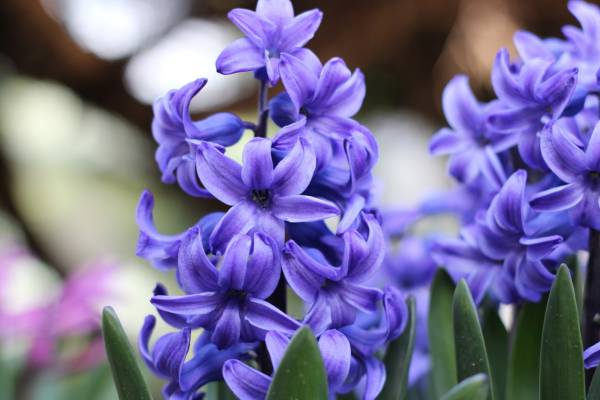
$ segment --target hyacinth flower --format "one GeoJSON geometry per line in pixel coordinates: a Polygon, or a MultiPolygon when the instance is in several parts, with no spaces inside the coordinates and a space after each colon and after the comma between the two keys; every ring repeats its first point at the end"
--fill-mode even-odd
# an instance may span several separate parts
{"type": "Polygon", "coordinates": [[[353,323],[358,310],[372,312],[377,309],[377,304],[383,294],[380,290],[364,284],[380,265],[383,258],[383,236],[380,226],[372,215],[362,215],[368,233],[365,238],[358,230],[350,230],[343,234],[344,247],[340,266],[330,265],[322,254],[315,249],[304,249],[292,240],[287,242],[284,251],[282,266],[287,282],[292,288],[310,307],[304,321],[318,333],[327,328],[339,328],[353,323]]]}
{"type": "MultiPolygon", "coordinates": [[[[172,269],[176,268],[180,245],[182,240],[185,236],[186,232],[173,235],[165,235],[158,232],[154,224],[153,219],[154,198],[151,192],[146,190],[141,195],[138,203],[136,215],[136,221],[140,230],[136,250],[136,255],[149,261],[157,268],[163,270],[172,269]]],[[[208,238],[215,226],[224,214],[219,212],[207,214],[199,220],[195,226],[201,231],[204,239],[203,243],[205,251],[209,251],[208,238]]]]}
{"type": "MultiPolygon", "coordinates": [[[[335,394],[343,385],[349,375],[351,367],[351,346],[345,335],[338,331],[332,329],[324,332],[318,337],[318,345],[327,375],[331,399],[335,399],[335,394]]],[[[234,359],[226,361],[223,370],[223,376],[229,387],[240,400],[260,400],[265,398],[272,378],[240,361],[234,359]]],[[[282,359],[290,340],[289,336],[277,331],[271,331],[266,336],[265,341],[273,367],[277,369],[282,359]]]]}
{"type": "Polygon", "coordinates": [[[538,193],[531,198],[531,204],[534,209],[542,211],[551,211],[570,210],[575,222],[581,226],[600,230],[600,122],[595,128],[586,146],[575,136],[557,126],[550,126],[544,130],[541,140],[542,154],[552,172],[566,184],[553,187],[538,193]]]}
{"type": "Polygon", "coordinates": [[[436,133],[430,143],[430,153],[434,155],[450,155],[448,167],[450,174],[462,183],[471,184],[479,177],[483,175],[490,183],[499,188],[506,178],[497,154],[515,145],[516,138],[514,134],[508,133],[500,134],[491,130],[487,123],[487,116],[497,108],[498,103],[482,104],[478,102],[469,87],[467,76],[460,75],[453,78],[447,85],[443,92],[442,103],[445,116],[451,128],[443,128],[436,133]]]}
{"type": "Polygon", "coordinates": [[[489,114],[488,122],[493,129],[502,132],[513,132],[518,133],[518,147],[520,156],[527,165],[533,168],[542,169],[547,168],[541,155],[537,133],[543,128],[544,124],[557,120],[562,115],[570,100],[575,89],[577,81],[577,68],[567,68],[556,71],[552,69],[553,63],[545,59],[535,58],[519,64],[510,64],[508,49],[501,49],[496,56],[492,72],[493,89],[504,107],[489,114]]]}
{"type": "Polygon", "coordinates": [[[253,138],[244,148],[242,166],[224,155],[215,147],[207,143],[200,143],[197,158],[198,176],[210,193],[225,204],[232,206],[215,227],[210,239],[212,247],[215,251],[221,251],[235,234],[256,231],[264,232],[283,245],[285,222],[297,223],[325,219],[339,214],[339,209],[331,202],[315,197],[302,194],[311,181],[315,167],[315,156],[311,146],[303,139],[298,141],[286,156],[274,167],[271,149],[271,140],[263,138],[253,138]]]}
{"type": "Polygon", "coordinates": [[[245,125],[241,119],[232,113],[218,113],[199,121],[193,121],[190,115],[189,107],[193,97],[206,85],[207,79],[198,79],[176,90],[172,90],[154,102],[153,109],[152,134],[158,145],[155,157],[162,174],[161,180],[168,184],[177,182],[182,189],[189,195],[197,197],[210,197],[210,193],[200,186],[196,177],[195,154],[195,144],[206,141],[223,146],[230,146],[239,141],[245,129],[245,125]]]}
{"type": "Polygon", "coordinates": [[[198,389],[209,382],[222,379],[221,369],[225,361],[232,359],[248,359],[248,352],[254,347],[249,344],[240,343],[226,350],[220,350],[208,340],[210,335],[206,332],[201,335],[194,344],[194,354],[191,359],[186,361],[186,357],[189,351],[191,340],[189,328],[185,328],[178,332],[170,333],[164,335],[158,339],[150,351],[149,343],[156,321],[154,317],[150,315],[145,318],[138,341],[138,347],[142,358],[150,370],[158,376],[169,381],[163,388],[162,393],[165,399],[179,399],[194,400],[203,398],[203,394],[197,393],[198,389]]]}
{"type": "Polygon", "coordinates": [[[283,331],[293,331],[299,326],[296,321],[264,300],[273,292],[279,280],[280,272],[279,249],[273,239],[261,233],[256,233],[251,236],[240,234],[232,238],[223,256],[219,270],[207,256],[204,251],[198,229],[192,229],[183,241],[180,248],[178,272],[178,280],[187,294],[182,296],[154,295],[150,302],[159,310],[186,318],[190,327],[201,327],[211,331],[211,341],[221,349],[231,347],[240,341],[249,342],[263,339],[266,331],[276,328],[283,331]]]}
{"type": "Polygon", "coordinates": [[[254,71],[257,76],[273,85],[278,82],[280,75],[280,60],[286,55],[292,55],[312,63],[318,62],[316,56],[309,50],[302,48],[306,43],[312,39],[321,22],[323,14],[320,10],[314,9],[295,16],[291,0],[259,0],[256,7],[256,11],[238,8],[229,12],[228,17],[246,37],[238,39],[229,45],[219,56],[216,62],[216,67],[218,72],[226,75],[246,71],[254,71]]]}
{"type": "Polygon", "coordinates": [[[365,94],[364,75],[358,70],[351,72],[341,58],[330,59],[323,67],[320,63],[312,65],[292,55],[286,55],[281,57],[281,76],[286,92],[275,97],[270,103],[272,119],[282,128],[274,139],[274,147],[283,149],[290,148],[296,141],[299,136],[309,138],[315,150],[319,167],[325,165],[336,149],[332,139],[342,139],[350,136],[353,131],[360,129],[358,123],[352,119],[361,107],[365,94]]]}
{"type": "Polygon", "coordinates": [[[509,274],[515,277],[515,284],[517,291],[522,298],[534,302],[539,300],[541,295],[549,290],[555,276],[547,269],[541,259],[550,254],[564,239],[558,235],[542,235],[530,226],[531,214],[525,191],[526,187],[527,173],[523,170],[519,170],[510,177],[500,191],[494,198],[486,213],[485,218],[479,222],[481,230],[479,245],[485,255],[496,260],[503,260],[503,268],[509,274]]]}

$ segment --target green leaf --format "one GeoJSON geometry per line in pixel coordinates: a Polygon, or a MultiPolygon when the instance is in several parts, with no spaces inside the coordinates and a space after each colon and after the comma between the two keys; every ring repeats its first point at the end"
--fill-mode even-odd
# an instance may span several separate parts
{"type": "Polygon", "coordinates": [[[487,376],[484,374],[476,374],[464,380],[454,387],[441,398],[441,400],[484,400],[487,398],[489,391],[489,386],[487,376]]]}
{"type": "Polygon", "coordinates": [[[539,370],[541,338],[546,302],[545,298],[538,303],[525,303],[519,311],[517,317],[513,333],[513,339],[511,347],[507,380],[507,399],[514,400],[523,400],[538,399],[539,395],[539,370]]]}
{"type": "Polygon", "coordinates": [[[490,366],[494,384],[494,395],[496,399],[505,399],[506,380],[508,359],[508,333],[498,314],[497,310],[488,307],[483,313],[482,324],[482,328],[486,349],[488,353],[490,366]]]}
{"type": "Polygon", "coordinates": [[[299,400],[309,399],[328,400],[328,390],[327,379],[320,351],[313,335],[308,327],[303,327],[293,337],[275,374],[267,394],[267,400],[278,400],[282,399],[299,400]]]}
{"type": "Polygon", "coordinates": [[[455,342],[457,375],[458,380],[461,381],[471,376],[482,373],[489,377],[489,384],[491,391],[490,395],[493,400],[493,378],[490,374],[490,368],[484,339],[478,317],[477,311],[468,287],[465,281],[461,280],[457,286],[454,296],[453,303],[454,338],[455,342]]]}
{"type": "Polygon", "coordinates": [[[437,272],[432,282],[428,318],[428,327],[429,347],[431,362],[431,374],[435,397],[438,397],[452,388],[457,383],[456,374],[456,362],[453,327],[452,310],[453,295],[455,288],[453,281],[446,271],[440,268],[437,272]]]}
{"type": "Polygon", "coordinates": [[[207,387],[205,399],[208,400],[234,400],[238,398],[233,394],[224,381],[217,381],[209,383],[206,387],[207,387]]]}
{"type": "Polygon", "coordinates": [[[386,382],[378,399],[383,400],[400,400],[405,398],[408,390],[408,374],[414,347],[416,331],[416,307],[414,297],[410,296],[407,301],[409,313],[409,319],[403,333],[389,345],[384,360],[386,371],[386,382]]]}
{"type": "Polygon", "coordinates": [[[120,400],[150,400],[151,396],[145,382],[136,360],[135,355],[127,337],[115,312],[112,307],[104,307],[102,315],[102,329],[106,351],[111,367],[113,378],[120,400]]]}
{"type": "Polygon", "coordinates": [[[582,343],[578,312],[574,290],[568,268],[562,264],[550,292],[543,325],[541,350],[540,391],[540,398],[546,400],[583,400],[585,396],[585,386],[582,343]]]}
{"type": "Polygon", "coordinates": [[[592,380],[591,384],[588,391],[587,400],[600,400],[600,367],[598,367],[595,371],[592,380]]]}

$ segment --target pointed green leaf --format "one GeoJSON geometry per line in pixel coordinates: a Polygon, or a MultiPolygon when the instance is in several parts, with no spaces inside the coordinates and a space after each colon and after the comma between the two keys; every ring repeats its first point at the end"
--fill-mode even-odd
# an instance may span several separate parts
{"type": "Polygon", "coordinates": [[[596,368],[592,380],[590,387],[588,391],[587,400],[600,400],[600,368],[596,368]]]}
{"type": "Polygon", "coordinates": [[[313,335],[308,327],[303,327],[293,337],[275,374],[267,394],[267,400],[275,400],[286,399],[301,400],[305,399],[328,400],[328,391],[327,378],[319,348],[313,335]]]}
{"type": "Polygon", "coordinates": [[[452,310],[452,304],[455,287],[452,279],[445,270],[439,268],[432,282],[428,318],[428,327],[429,347],[431,363],[431,374],[435,397],[438,397],[452,388],[457,383],[456,374],[456,362],[453,327],[452,310]]]}
{"type": "Polygon", "coordinates": [[[477,310],[468,287],[465,281],[461,280],[457,286],[454,296],[453,305],[454,336],[456,352],[456,357],[457,379],[461,381],[471,376],[482,373],[488,376],[491,391],[490,396],[493,400],[493,378],[490,374],[490,368],[484,339],[478,317],[477,310]]]}
{"type": "Polygon", "coordinates": [[[509,340],[507,331],[498,314],[497,310],[488,307],[483,314],[482,325],[482,329],[494,384],[494,395],[496,399],[505,399],[505,394],[508,357],[508,344],[509,340]]]}
{"type": "Polygon", "coordinates": [[[416,307],[414,297],[410,296],[407,301],[409,313],[409,319],[402,335],[390,343],[384,359],[386,370],[386,382],[378,399],[383,400],[400,400],[405,398],[408,390],[408,374],[413,351],[414,347],[416,330],[416,307]]]}
{"type": "Polygon", "coordinates": [[[217,381],[209,383],[206,387],[206,391],[205,400],[234,400],[238,398],[233,394],[224,381],[217,381]]]}
{"type": "Polygon", "coordinates": [[[151,400],[150,394],[138,365],[132,348],[113,307],[104,307],[102,315],[102,329],[106,351],[111,367],[113,378],[120,400],[151,400]]]}
{"type": "Polygon", "coordinates": [[[538,399],[539,395],[539,368],[541,340],[541,335],[546,305],[546,298],[538,303],[525,303],[518,313],[511,346],[507,379],[507,399],[522,400],[538,399]]]}
{"type": "Polygon", "coordinates": [[[487,398],[489,391],[489,386],[487,376],[484,374],[476,374],[464,380],[454,387],[441,398],[441,400],[484,400],[487,398]]]}
{"type": "Polygon", "coordinates": [[[564,264],[559,270],[549,296],[543,325],[541,351],[540,390],[540,398],[546,400],[583,400],[585,396],[585,387],[582,343],[578,312],[574,290],[568,268],[564,264]]]}

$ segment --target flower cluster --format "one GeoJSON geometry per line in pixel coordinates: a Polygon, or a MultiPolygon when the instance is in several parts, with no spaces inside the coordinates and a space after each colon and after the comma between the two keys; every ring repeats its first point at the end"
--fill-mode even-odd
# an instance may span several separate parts
{"type": "Polygon", "coordinates": [[[219,113],[197,122],[190,115],[189,104],[207,82],[201,78],[165,95],[154,103],[153,135],[159,146],[155,156],[165,183],[177,183],[187,195],[216,199],[230,208],[224,213],[207,214],[181,235],[161,235],[155,228],[152,216],[154,199],[150,192],[142,193],[136,217],[140,230],[137,253],[163,271],[173,270],[184,295],[169,295],[163,285],[156,285],[151,301],[164,321],[177,330],[160,337],[151,349],[150,340],[156,318],[147,316],[139,341],[140,352],[151,371],[168,381],[163,391],[165,398],[190,399],[201,397],[201,388],[208,382],[223,379],[240,399],[264,399],[271,380],[271,367],[276,369],[293,333],[305,324],[311,328],[318,341],[327,374],[330,394],[360,391],[363,399],[374,399],[383,387],[386,371],[376,353],[404,330],[407,311],[403,295],[391,286],[381,290],[368,283],[383,261],[385,242],[373,198],[372,169],[378,158],[378,146],[369,130],[352,118],[360,110],[365,94],[365,79],[359,70],[352,71],[337,57],[323,64],[312,51],[302,47],[313,37],[323,15],[316,9],[295,16],[290,0],[259,0],[255,11],[237,8],[227,15],[245,36],[229,45],[216,60],[216,69],[223,74],[253,71],[260,87],[257,123],[244,121],[232,113],[219,113]],[[305,315],[299,320],[286,313],[286,293],[288,286],[305,306],[305,315]],[[228,156],[230,146],[236,145],[247,129],[255,134],[244,146],[241,163],[228,156]],[[269,117],[280,129],[270,138],[266,131],[269,117]],[[269,89],[280,82],[285,90],[269,99],[269,89]],[[192,330],[202,328],[202,335],[192,344],[192,330]],[[253,358],[258,360],[260,371],[251,367],[253,358]]]}
{"type": "MultiPolygon", "coordinates": [[[[567,6],[582,27],[568,26],[563,28],[564,38],[542,39],[529,32],[517,32],[513,39],[519,57],[511,58],[507,49],[501,49],[497,54],[492,68],[491,83],[497,98],[487,103],[479,102],[470,90],[467,77],[460,75],[449,82],[443,93],[443,110],[450,127],[438,131],[429,145],[433,155],[449,155],[449,173],[461,186],[432,207],[423,207],[419,216],[451,211],[459,216],[462,224],[459,238],[438,239],[433,246],[433,258],[446,268],[455,279],[465,278],[478,303],[488,294],[493,300],[508,304],[525,301],[536,302],[551,288],[559,264],[566,262],[579,250],[588,250],[587,238],[591,231],[600,231],[600,104],[598,98],[600,63],[600,7],[582,1],[572,0],[567,6]]],[[[586,351],[588,367],[600,349],[586,351]]]]}

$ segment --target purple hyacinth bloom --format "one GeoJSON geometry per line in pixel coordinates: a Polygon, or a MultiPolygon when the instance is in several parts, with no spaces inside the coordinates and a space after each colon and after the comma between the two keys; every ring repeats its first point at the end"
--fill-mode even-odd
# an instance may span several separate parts
{"type": "Polygon", "coordinates": [[[545,124],[558,119],[563,113],[571,98],[577,84],[577,68],[567,68],[556,71],[552,68],[553,62],[536,57],[521,64],[510,64],[508,49],[501,49],[496,57],[492,73],[492,82],[494,89],[504,108],[493,112],[488,117],[488,122],[493,129],[503,132],[515,132],[519,134],[518,141],[518,149],[523,160],[531,167],[541,169],[547,168],[541,156],[537,134],[545,124]]]}
{"type": "Polygon", "coordinates": [[[321,22],[323,14],[319,9],[309,10],[295,17],[291,0],[259,0],[255,12],[250,10],[238,8],[229,12],[228,17],[246,36],[231,43],[219,56],[216,62],[217,72],[224,74],[230,74],[247,71],[254,71],[257,75],[275,85],[280,78],[280,59],[287,54],[304,59],[317,59],[313,52],[302,47],[313,37],[321,22]]]}
{"type": "Polygon", "coordinates": [[[154,138],[159,145],[155,157],[162,174],[163,183],[177,183],[189,195],[199,197],[206,197],[211,196],[205,189],[199,186],[196,176],[195,157],[195,145],[202,140],[225,146],[229,146],[236,143],[242,135],[245,129],[243,121],[235,115],[230,113],[218,113],[199,121],[193,121],[190,115],[189,107],[192,99],[206,84],[207,79],[198,79],[176,90],[171,90],[164,96],[155,101],[153,107],[154,117],[152,123],[152,133],[154,138]]]}
{"type": "Polygon", "coordinates": [[[487,116],[497,108],[497,103],[482,104],[478,102],[469,87],[468,78],[462,74],[453,78],[444,89],[442,101],[444,114],[451,128],[443,128],[436,133],[430,144],[430,152],[434,155],[450,154],[448,172],[460,182],[467,184],[472,184],[476,178],[482,174],[495,186],[501,186],[505,178],[497,153],[505,150],[514,145],[516,141],[516,135],[509,133],[500,134],[491,130],[487,124],[487,116]]]}
{"type": "Polygon", "coordinates": [[[594,345],[586,349],[583,354],[584,360],[584,364],[586,369],[597,368],[600,364],[600,341],[594,345]]]}
{"type": "Polygon", "coordinates": [[[554,279],[553,275],[542,262],[542,258],[550,254],[564,239],[560,236],[540,231],[536,225],[531,223],[533,216],[526,197],[526,187],[527,173],[523,170],[518,170],[509,178],[500,191],[494,198],[484,218],[479,221],[481,232],[479,236],[479,245],[483,253],[490,258],[496,260],[503,260],[503,267],[510,275],[514,276],[516,289],[522,298],[531,301],[539,301],[541,294],[547,292],[550,288],[554,279]]]}
{"type": "Polygon", "coordinates": [[[502,268],[503,264],[501,260],[492,258],[483,253],[478,243],[478,238],[481,234],[481,228],[474,224],[462,228],[460,238],[449,238],[439,239],[433,244],[432,255],[436,262],[447,270],[455,282],[465,279],[472,293],[476,304],[480,304],[487,292],[491,291],[494,296],[503,303],[509,304],[519,300],[519,295],[514,284],[514,277],[508,269],[502,268]]]}
{"type": "Polygon", "coordinates": [[[287,92],[276,96],[270,103],[271,114],[274,121],[283,127],[274,139],[274,147],[285,149],[292,147],[299,136],[308,137],[316,152],[319,167],[326,164],[335,148],[330,139],[342,139],[350,136],[355,130],[362,129],[352,118],[361,107],[365,94],[364,75],[358,70],[351,72],[341,58],[332,58],[323,66],[319,63],[309,63],[292,55],[284,55],[281,59],[281,77],[287,92]]]}
{"type": "Polygon", "coordinates": [[[294,331],[298,326],[297,322],[264,300],[274,291],[280,276],[280,250],[272,238],[261,233],[256,233],[252,236],[244,235],[233,236],[218,267],[206,256],[198,229],[193,229],[182,241],[179,254],[178,279],[187,295],[179,296],[156,295],[152,297],[151,302],[159,310],[185,317],[191,327],[202,327],[211,332],[211,341],[220,348],[227,348],[239,342],[250,342],[263,339],[268,330],[274,329],[294,331]]]}
{"type": "MultiPolygon", "coordinates": [[[[150,261],[156,268],[165,270],[168,269],[176,268],[180,244],[186,234],[185,232],[172,235],[166,235],[159,233],[154,225],[153,218],[154,198],[151,192],[145,190],[140,197],[137,208],[136,219],[137,224],[140,230],[136,251],[136,255],[150,261]]],[[[201,230],[204,239],[209,237],[214,227],[224,214],[220,212],[206,214],[194,226],[201,230]]],[[[204,244],[205,251],[208,251],[208,241],[205,239],[204,244]]]]}
{"type": "Polygon", "coordinates": [[[292,288],[310,307],[304,321],[318,333],[327,328],[339,328],[355,322],[357,310],[369,312],[375,311],[383,293],[378,289],[364,285],[365,281],[372,275],[379,266],[383,258],[383,235],[379,224],[372,215],[363,215],[362,219],[368,232],[365,236],[357,230],[348,231],[343,234],[344,246],[340,266],[332,266],[317,249],[304,249],[291,240],[287,242],[284,251],[282,267],[288,283],[292,288]]]}
{"type": "Polygon", "coordinates": [[[208,340],[210,335],[205,333],[200,336],[194,345],[194,356],[185,362],[190,346],[190,328],[185,328],[178,332],[166,334],[158,339],[151,351],[149,343],[156,321],[154,317],[150,315],[145,318],[138,341],[138,347],[143,360],[151,371],[159,377],[170,380],[163,389],[163,395],[165,399],[180,400],[192,400],[201,399],[203,395],[196,391],[209,382],[222,379],[222,367],[225,361],[232,359],[245,359],[249,358],[248,352],[253,349],[254,345],[241,343],[225,350],[220,350],[208,340]]]}
{"type": "MultiPolygon", "coordinates": [[[[318,337],[318,346],[322,356],[328,382],[330,399],[335,399],[335,394],[342,386],[349,375],[351,364],[351,348],[348,339],[340,332],[336,330],[327,330],[318,337]]],[[[272,378],[238,360],[228,360],[223,367],[223,376],[228,386],[240,400],[259,400],[265,398],[272,378]]],[[[276,371],[284,355],[290,340],[289,336],[276,331],[271,331],[266,336],[265,341],[273,367],[276,371]]]]}
{"type": "Polygon", "coordinates": [[[550,188],[539,193],[532,197],[531,204],[533,208],[542,211],[549,211],[570,210],[574,220],[579,225],[595,229],[600,229],[600,122],[595,127],[586,147],[577,137],[555,125],[544,130],[541,139],[542,154],[552,172],[567,184],[550,188]]]}
{"type": "Polygon", "coordinates": [[[242,166],[224,155],[213,146],[207,143],[200,144],[197,158],[198,174],[203,184],[216,198],[232,207],[215,227],[210,239],[214,251],[221,252],[235,234],[257,231],[265,232],[282,245],[284,240],[284,222],[305,222],[325,219],[339,214],[338,208],[331,202],[302,194],[311,181],[315,167],[315,156],[311,146],[303,139],[299,140],[286,156],[274,167],[271,149],[271,141],[264,138],[253,138],[244,148],[242,166]]]}

